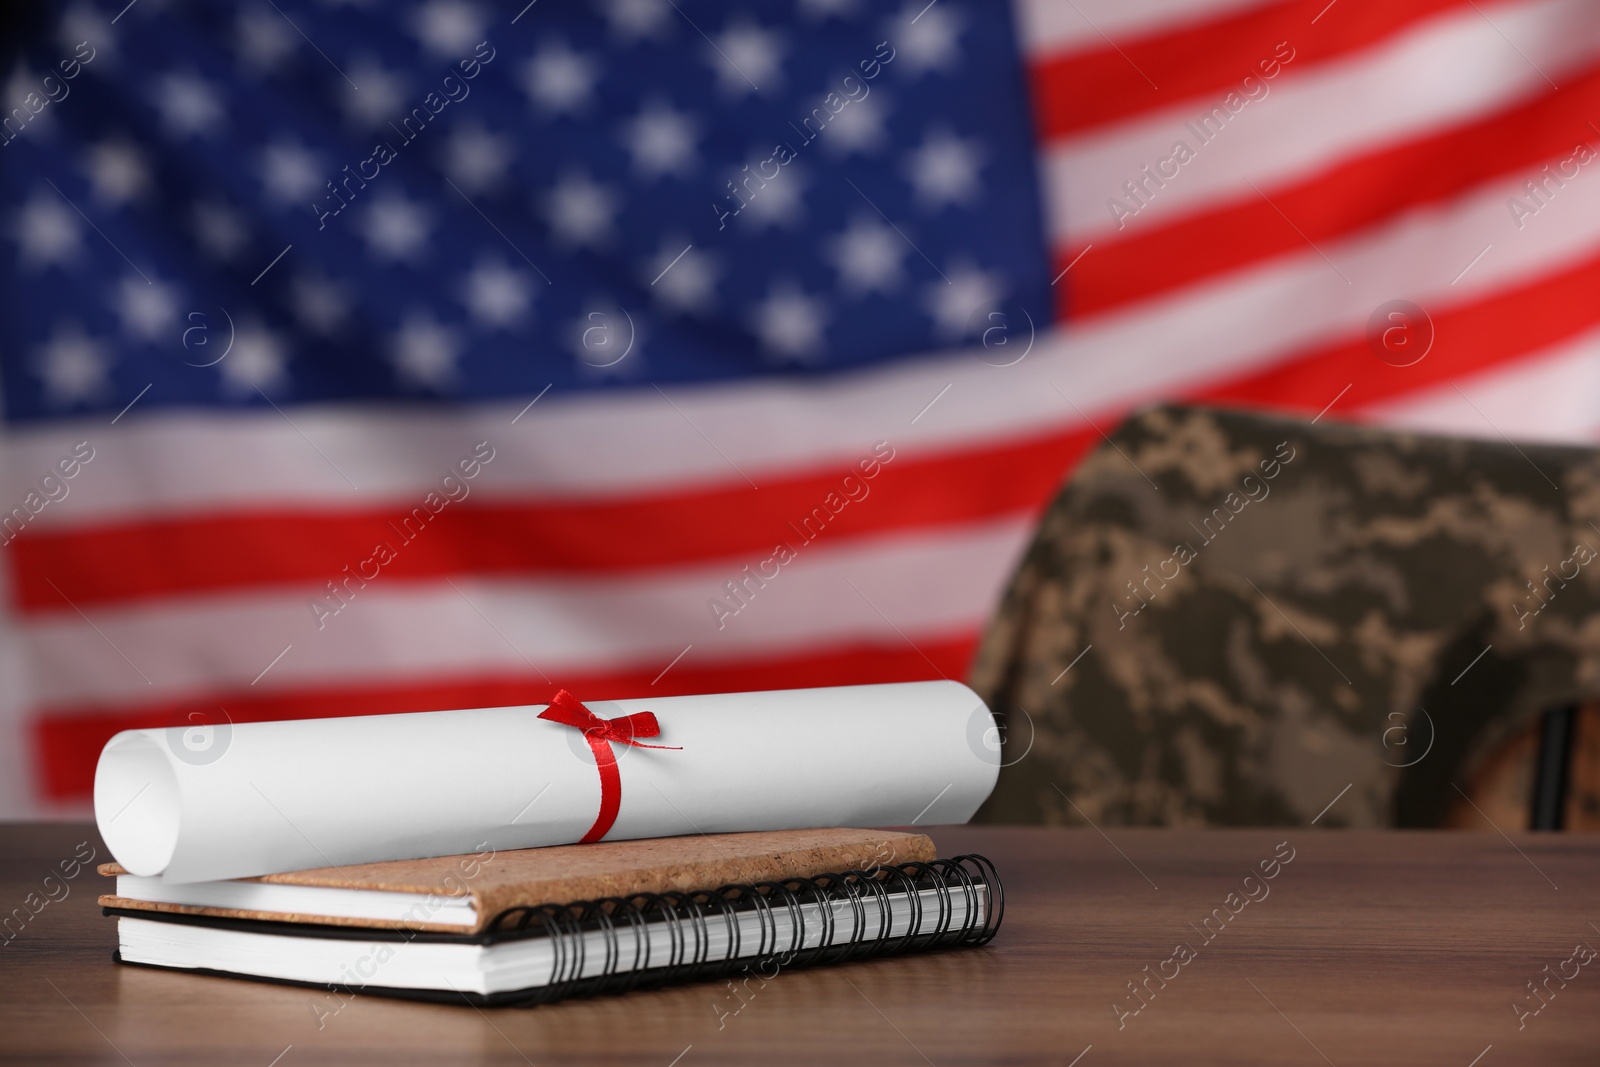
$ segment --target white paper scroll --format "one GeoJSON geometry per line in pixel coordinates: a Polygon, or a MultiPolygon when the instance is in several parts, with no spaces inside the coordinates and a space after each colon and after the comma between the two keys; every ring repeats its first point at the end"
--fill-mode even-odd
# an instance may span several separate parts
{"type": "MultiPolygon", "coordinates": [[[[580,730],[537,718],[544,705],[519,707],[128,731],[111,738],[98,761],[94,797],[97,825],[115,859],[132,873],[182,883],[354,863],[574,843],[596,822],[601,783],[594,755],[580,730]]],[[[658,717],[662,733],[647,743],[682,747],[677,752],[614,745],[623,789],[619,815],[606,840],[755,830],[945,824],[967,821],[994,786],[1000,761],[994,720],[975,692],[954,681],[927,682],[610,701],[581,700],[604,720],[648,710],[658,717]]]]}

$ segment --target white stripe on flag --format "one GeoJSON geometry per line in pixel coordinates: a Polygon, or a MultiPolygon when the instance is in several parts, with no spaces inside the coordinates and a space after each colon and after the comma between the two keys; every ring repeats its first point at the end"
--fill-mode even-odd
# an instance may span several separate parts
{"type": "MultiPolygon", "coordinates": [[[[1172,108],[1048,146],[1043,170],[1053,239],[1076,246],[1140,232],[1256,195],[1249,182],[1265,189],[1311,176],[1354,156],[1431,135],[1448,126],[1498,111],[1552,88],[1545,75],[1557,79],[1600,54],[1600,23],[1591,0],[1547,0],[1497,11],[1493,25],[1472,8],[1429,21],[1343,59],[1300,70],[1291,62],[1261,96],[1224,121],[1215,118],[1204,142],[1190,127],[1221,105],[1226,92],[1176,103],[1172,108]],[[1152,183],[1143,206],[1123,189],[1126,182],[1142,180],[1141,169],[1169,156],[1180,139],[1196,154],[1159,188],[1152,183]],[[1107,204],[1115,197],[1137,213],[1118,222],[1107,204]]],[[[1574,144],[1586,131],[1574,130],[1574,144]]]]}
{"type": "Polygon", "coordinates": [[[1012,519],[931,533],[868,538],[831,547],[824,534],[762,587],[750,586],[749,602],[719,628],[707,600],[717,596],[732,605],[724,585],[762,562],[761,555],[610,580],[516,581],[462,577],[451,583],[375,579],[319,630],[308,601],[313,589],[168,599],[134,608],[91,610],[88,620],[69,609],[31,620],[26,636],[37,700],[45,707],[172,700],[223,690],[243,691],[288,643],[294,646],[254,687],[261,692],[407,681],[540,670],[554,679],[566,671],[663,666],[691,642],[698,662],[729,662],[764,655],[796,655],[862,640],[904,649],[906,643],[966,636],[981,627],[1031,531],[1031,521],[1012,519]]]}
{"type": "Polygon", "coordinates": [[[1114,42],[1123,42],[1154,33],[1169,33],[1181,27],[1229,17],[1249,9],[1271,6],[1276,0],[1140,0],[1136,3],[1120,0],[1017,0],[1015,7],[1024,48],[1032,59],[1080,51],[1097,51],[1106,47],[1107,36],[1114,42]]]}

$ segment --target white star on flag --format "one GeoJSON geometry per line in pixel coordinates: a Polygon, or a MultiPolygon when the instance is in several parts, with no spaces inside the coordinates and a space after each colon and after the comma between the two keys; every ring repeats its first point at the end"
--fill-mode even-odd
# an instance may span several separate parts
{"type": "Polygon", "coordinates": [[[20,260],[25,267],[36,269],[48,265],[65,267],[76,261],[82,252],[82,237],[79,217],[55,192],[40,191],[35,193],[14,215],[13,232],[20,246],[20,260]]]}
{"type": "Polygon", "coordinates": [[[462,289],[464,301],[477,321],[491,327],[510,328],[525,317],[532,299],[532,287],[525,274],[510,269],[500,262],[486,261],[478,264],[466,278],[462,289]]]}
{"type": "Polygon", "coordinates": [[[670,21],[674,13],[667,0],[606,0],[604,6],[611,33],[622,40],[624,44],[632,44],[646,40],[657,41],[667,38],[670,34],[670,21]]]}
{"type": "Polygon", "coordinates": [[[807,296],[793,283],[777,282],[767,297],[756,306],[752,325],[764,347],[770,352],[783,357],[800,360],[815,353],[819,347],[827,316],[826,308],[822,300],[807,296]]]}
{"type": "Polygon", "coordinates": [[[891,68],[902,76],[916,79],[932,71],[950,72],[959,61],[960,15],[946,6],[931,4],[924,6],[920,0],[912,0],[891,23],[886,35],[897,52],[891,68]]]}
{"type": "Polygon", "coordinates": [[[547,114],[575,114],[581,112],[589,102],[599,74],[598,65],[590,58],[573,50],[560,40],[551,40],[543,44],[537,54],[526,63],[523,72],[523,87],[538,108],[547,114]]]}
{"type": "Polygon", "coordinates": [[[262,153],[261,177],[267,197],[281,207],[293,205],[302,209],[313,201],[324,186],[324,177],[317,157],[301,146],[286,142],[269,145],[262,153]]]}
{"type": "Polygon", "coordinates": [[[485,39],[486,21],[483,13],[476,5],[459,0],[431,0],[413,11],[409,20],[409,26],[422,47],[433,54],[453,61],[470,54],[474,46],[485,39]]]}
{"type": "Polygon", "coordinates": [[[407,316],[394,340],[393,349],[395,367],[401,381],[410,385],[441,390],[453,384],[457,376],[456,362],[461,353],[461,342],[456,332],[440,324],[429,314],[412,313],[407,316]]]}
{"type": "Polygon", "coordinates": [[[256,322],[246,321],[238,326],[232,347],[216,367],[226,391],[233,396],[253,395],[256,388],[269,395],[285,385],[285,365],[287,357],[282,344],[277,336],[256,322]]]}
{"type": "Polygon", "coordinates": [[[653,297],[672,311],[688,314],[706,313],[713,304],[717,276],[720,272],[713,255],[689,246],[688,238],[676,235],[664,239],[659,251],[647,264],[643,278],[650,287],[653,297]]]}
{"type": "MultiPolygon", "coordinates": [[[[148,281],[136,276],[122,278],[117,291],[116,308],[122,319],[124,332],[138,340],[159,341],[177,319],[178,303],[175,287],[160,282],[148,281]]],[[[173,330],[171,336],[178,337],[177,331],[173,330]]]]}
{"type": "Polygon", "coordinates": [[[1005,294],[1003,283],[995,273],[982,271],[969,263],[959,262],[946,271],[947,280],[930,281],[924,288],[924,307],[935,322],[940,335],[950,341],[960,340],[973,332],[972,316],[989,307],[995,307],[1005,294]]]}
{"type": "Polygon", "coordinates": [[[449,178],[468,194],[476,194],[495,188],[504,181],[514,155],[507,138],[491,133],[480,124],[468,122],[451,133],[443,152],[444,168],[449,178]]]}
{"type": "Polygon", "coordinates": [[[976,140],[961,138],[945,130],[936,130],[926,135],[922,145],[911,153],[904,170],[913,187],[919,205],[935,211],[948,205],[969,203],[980,193],[978,174],[982,164],[982,152],[976,140]]]}
{"type": "Polygon", "coordinates": [[[85,167],[95,199],[113,209],[139,199],[149,190],[150,174],[141,154],[130,141],[118,139],[103,141],[90,149],[85,167]]]}
{"type": "Polygon", "coordinates": [[[386,129],[386,124],[404,117],[408,86],[404,79],[390,72],[371,56],[362,54],[351,62],[348,73],[351,82],[340,85],[343,110],[348,120],[364,128],[386,129]]]}
{"type": "Polygon", "coordinates": [[[154,103],[169,134],[181,139],[197,136],[206,136],[215,130],[225,115],[215,89],[197,77],[181,74],[169,74],[160,79],[154,93],[154,103]]]}
{"type": "Polygon", "coordinates": [[[854,219],[849,228],[830,242],[833,259],[840,274],[840,286],[851,297],[860,298],[873,292],[888,293],[899,287],[903,280],[902,261],[908,249],[904,239],[890,227],[865,216],[854,219]]]}
{"type": "Polygon", "coordinates": [[[707,47],[704,58],[717,77],[720,91],[731,96],[743,96],[752,92],[772,93],[782,87],[781,57],[783,49],[778,35],[743,18],[731,22],[707,47]]]}
{"type": "Polygon", "coordinates": [[[598,248],[608,243],[613,236],[613,224],[620,207],[618,198],[610,187],[599,184],[583,174],[569,174],[561,179],[550,191],[545,203],[546,218],[558,243],[571,247],[598,248]]]}
{"type": "Polygon", "coordinates": [[[654,180],[670,174],[682,177],[693,172],[696,159],[696,125],[688,114],[678,111],[668,104],[657,101],[647,105],[635,118],[624,124],[623,138],[625,146],[632,156],[634,167],[644,178],[654,180]]]}
{"type": "Polygon", "coordinates": [[[90,339],[75,325],[68,324],[57,328],[50,342],[40,355],[37,370],[43,381],[46,396],[52,403],[63,407],[78,403],[98,400],[109,394],[111,386],[109,373],[110,359],[104,346],[90,339]]]}
{"type": "Polygon", "coordinates": [[[253,73],[260,74],[273,72],[293,50],[299,37],[283,17],[269,8],[247,6],[240,11],[235,36],[236,48],[243,65],[253,73]]]}
{"type": "Polygon", "coordinates": [[[427,246],[431,227],[427,209],[420,204],[407,201],[402,194],[386,193],[374,201],[363,217],[362,232],[372,253],[382,259],[416,262],[420,259],[427,246]]]}

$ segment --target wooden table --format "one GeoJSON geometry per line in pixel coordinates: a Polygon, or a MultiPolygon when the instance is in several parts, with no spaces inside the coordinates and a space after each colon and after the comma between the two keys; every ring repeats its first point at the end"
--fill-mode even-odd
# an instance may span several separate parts
{"type": "MultiPolygon", "coordinates": [[[[1568,962],[1579,943],[1600,947],[1600,840],[1578,836],[1265,830],[1201,832],[950,827],[931,831],[943,854],[980,850],[996,861],[1007,883],[1006,923],[991,947],[784,974],[740,1003],[725,986],[708,984],[523,1010],[479,1010],[357,997],[331,1017],[314,991],[113,965],[114,928],[95,905],[99,876],[85,870],[0,950],[0,1063],[236,1064],[289,1067],[317,1064],[634,1064],[654,1067],[773,1063],[888,1064],[1266,1064],[1543,1065],[1600,1063],[1600,957],[1584,966],[1568,962]],[[1244,881],[1261,861],[1292,853],[1271,881],[1244,881]],[[1148,979],[1145,1002],[1127,989],[1147,968],[1171,980],[1148,979]],[[1545,980],[1553,995],[1536,1015],[1530,980],[1545,980]],[[1179,942],[1193,950],[1185,963],[1173,958],[1179,942]]],[[[0,904],[22,906],[81,841],[105,851],[86,826],[0,826],[0,904]]]]}

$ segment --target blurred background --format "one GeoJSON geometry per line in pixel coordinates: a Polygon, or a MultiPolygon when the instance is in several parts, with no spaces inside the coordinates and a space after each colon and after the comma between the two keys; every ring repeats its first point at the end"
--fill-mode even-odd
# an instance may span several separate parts
{"type": "Polygon", "coordinates": [[[0,515],[6,607],[0,643],[0,816],[85,815],[99,747],[120,729],[543,702],[559,687],[600,698],[967,676],[977,643],[1044,510],[1081,459],[1138,408],[1177,400],[1491,439],[1589,444],[1600,427],[1600,8],[1591,0],[1139,0],[789,0],[733,5],[691,0],[118,1],[8,6],[0,163],[0,515]]]}

